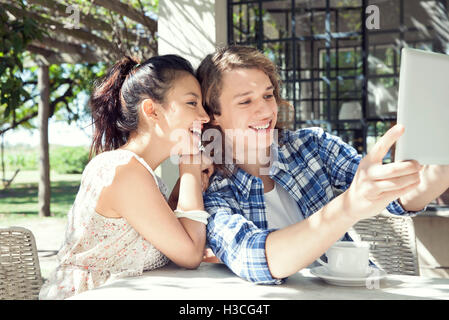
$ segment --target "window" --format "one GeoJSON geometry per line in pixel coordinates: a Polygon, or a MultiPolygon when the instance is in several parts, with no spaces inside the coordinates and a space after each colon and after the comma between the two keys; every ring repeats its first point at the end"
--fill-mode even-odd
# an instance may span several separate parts
{"type": "MultiPolygon", "coordinates": [[[[303,127],[320,126],[326,130],[341,137],[356,148],[360,153],[366,153],[379,137],[395,123],[400,62],[400,51],[405,46],[438,52],[449,52],[449,36],[448,1],[394,0],[275,0],[236,1],[228,0],[228,43],[251,45],[261,50],[278,66],[283,84],[283,96],[295,109],[281,108],[279,112],[279,120],[285,126],[292,129],[303,127]],[[364,11],[369,4],[379,7],[380,29],[367,30],[365,22],[369,15],[364,11]]],[[[393,159],[390,153],[384,161],[388,162],[393,159]]]]}

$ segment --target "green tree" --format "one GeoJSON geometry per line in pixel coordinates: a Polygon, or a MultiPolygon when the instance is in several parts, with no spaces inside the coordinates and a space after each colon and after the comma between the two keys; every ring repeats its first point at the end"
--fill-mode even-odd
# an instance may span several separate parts
{"type": "MultiPolygon", "coordinates": [[[[21,76],[24,71],[23,60],[27,45],[34,39],[42,39],[42,32],[34,20],[24,17],[21,19],[13,19],[4,8],[0,7],[0,69],[0,79],[1,83],[0,90],[0,122],[2,134],[6,123],[12,123],[14,126],[20,117],[16,109],[18,108],[31,98],[30,94],[25,88],[26,85],[21,76]]],[[[22,2],[20,6],[24,6],[22,2]]]]}
{"type": "Polygon", "coordinates": [[[4,22],[0,28],[2,36],[2,58],[7,57],[0,61],[1,90],[0,111],[0,134],[20,126],[27,127],[37,126],[40,131],[40,163],[39,167],[41,179],[39,186],[40,215],[46,216],[50,214],[49,204],[50,196],[48,130],[48,118],[53,117],[71,122],[89,115],[86,102],[81,99],[88,96],[94,79],[102,75],[107,67],[123,55],[132,55],[144,59],[157,53],[156,31],[157,27],[156,17],[158,4],[158,0],[96,0],[96,2],[81,0],[0,0],[1,17],[4,22]],[[37,117],[37,125],[32,120],[37,117]]]}

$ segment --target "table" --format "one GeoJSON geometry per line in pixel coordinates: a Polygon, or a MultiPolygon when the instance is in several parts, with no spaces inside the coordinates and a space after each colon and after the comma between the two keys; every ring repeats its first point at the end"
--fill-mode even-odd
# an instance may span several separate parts
{"type": "Polygon", "coordinates": [[[370,289],[366,287],[344,287],[330,285],[311,274],[309,269],[304,269],[289,277],[282,285],[257,285],[242,279],[235,275],[223,264],[203,263],[195,270],[188,270],[177,266],[171,263],[162,268],[144,273],[142,276],[118,279],[95,289],[87,291],[72,297],[73,300],[102,300],[106,299],[117,300],[129,299],[136,300],[256,300],[283,299],[305,300],[332,299],[360,299],[364,300],[377,299],[387,300],[406,299],[449,299],[449,279],[399,275],[389,275],[380,281],[378,288],[370,289]]]}

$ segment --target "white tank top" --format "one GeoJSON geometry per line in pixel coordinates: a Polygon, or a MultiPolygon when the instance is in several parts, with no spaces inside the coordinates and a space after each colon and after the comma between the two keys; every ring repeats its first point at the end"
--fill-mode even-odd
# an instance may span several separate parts
{"type": "Polygon", "coordinates": [[[268,224],[268,228],[280,229],[298,222],[302,221],[304,218],[296,202],[290,194],[281,186],[275,182],[273,190],[270,191],[264,194],[266,211],[266,216],[268,224]]]}

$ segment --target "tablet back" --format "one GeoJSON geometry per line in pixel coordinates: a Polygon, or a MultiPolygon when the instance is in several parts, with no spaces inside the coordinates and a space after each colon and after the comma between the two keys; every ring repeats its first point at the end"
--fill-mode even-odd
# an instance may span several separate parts
{"type": "Polygon", "coordinates": [[[395,157],[395,161],[410,160],[416,160],[423,164],[449,164],[449,55],[440,54],[407,48],[402,49],[398,103],[397,123],[404,125],[405,131],[402,137],[397,141],[395,157]]]}

